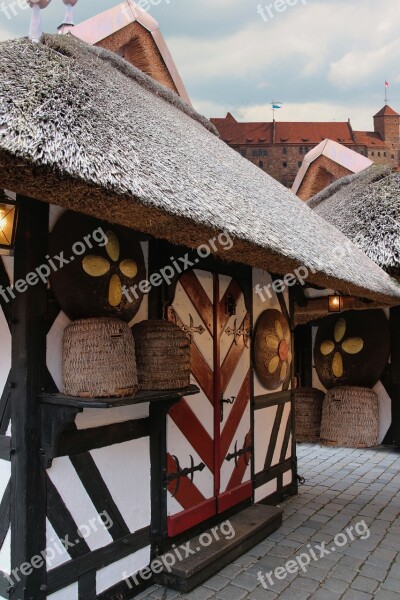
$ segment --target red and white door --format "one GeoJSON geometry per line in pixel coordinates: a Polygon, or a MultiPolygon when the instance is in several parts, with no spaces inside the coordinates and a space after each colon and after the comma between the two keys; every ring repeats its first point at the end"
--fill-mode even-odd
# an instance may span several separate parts
{"type": "Polygon", "coordinates": [[[177,284],[174,301],[169,309],[169,318],[186,331],[191,342],[191,360],[192,382],[202,390],[199,395],[185,398],[170,410],[167,426],[168,525],[169,536],[174,536],[252,497],[251,466],[252,447],[251,432],[250,372],[250,320],[243,292],[237,281],[231,277],[198,270],[184,273],[177,284]]]}

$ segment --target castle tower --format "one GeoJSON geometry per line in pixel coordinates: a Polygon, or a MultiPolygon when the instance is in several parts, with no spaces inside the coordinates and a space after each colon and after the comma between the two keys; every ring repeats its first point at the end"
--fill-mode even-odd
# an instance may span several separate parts
{"type": "Polygon", "coordinates": [[[400,115],[389,106],[385,105],[374,117],[374,131],[380,134],[385,141],[396,143],[400,143],[400,115]]]}

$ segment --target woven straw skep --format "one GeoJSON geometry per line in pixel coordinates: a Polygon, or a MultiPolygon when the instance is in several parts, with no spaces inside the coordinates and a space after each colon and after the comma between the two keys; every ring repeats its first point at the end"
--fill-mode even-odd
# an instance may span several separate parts
{"type": "Polygon", "coordinates": [[[379,408],[378,397],[371,389],[347,386],[334,388],[328,391],[324,401],[321,428],[321,443],[327,445],[354,448],[366,448],[378,445],[379,427],[379,408]]]}
{"type": "Polygon", "coordinates": [[[324,393],[320,390],[312,388],[302,388],[295,391],[296,436],[297,442],[316,443],[320,441],[320,434],[324,393]]]}
{"type": "Polygon", "coordinates": [[[65,329],[63,347],[63,381],[65,393],[72,396],[93,398],[98,397],[115,397],[133,395],[138,389],[138,382],[136,369],[134,340],[129,326],[125,323],[116,319],[89,319],[76,321],[65,329]]]}
{"type": "Polygon", "coordinates": [[[167,390],[184,388],[190,384],[190,344],[187,336],[178,326],[171,322],[161,320],[155,321],[144,321],[134,326],[132,332],[135,339],[139,383],[142,390],[167,390]]]}

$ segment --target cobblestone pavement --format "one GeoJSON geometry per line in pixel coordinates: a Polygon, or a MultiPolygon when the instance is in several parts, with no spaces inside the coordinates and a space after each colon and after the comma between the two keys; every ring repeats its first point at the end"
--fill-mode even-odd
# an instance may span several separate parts
{"type": "MultiPolygon", "coordinates": [[[[277,598],[281,600],[370,600],[400,600],[400,453],[388,449],[366,450],[335,449],[301,443],[298,447],[299,474],[306,478],[306,484],[300,487],[299,495],[284,503],[284,523],[280,529],[195,590],[180,597],[194,600],[271,600],[277,598]],[[329,550],[335,545],[335,551],[312,562],[305,572],[280,573],[281,580],[272,575],[273,586],[265,578],[266,590],[256,576],[260,571],[264,574],[284,565],[290,560],[312,548],[317,558],[321,552],[314,547],[323,542],[329,550]],[[355,539],[350,541],[345,529],[362,521],[366,523],[370,532],[368,539],[361,540],[355,532],[355,539]],[[347,542],[344,536],[335,537],[340,532],[347,536],[347,542]]],[[[180,596],[178,592],[153,586],[137,598],[143,598],[171,600],[180,596]]]]}

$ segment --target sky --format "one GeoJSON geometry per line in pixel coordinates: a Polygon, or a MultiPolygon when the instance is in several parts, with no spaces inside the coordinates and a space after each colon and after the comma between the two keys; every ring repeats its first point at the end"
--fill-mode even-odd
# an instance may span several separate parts
{"type": "MultiPolygon", "coordinates": [[[[284,107],[275,115],[278,121],[342,121],[350,118],[354,129],[369,130],[373,128],[372,116],[384,105],[385,80],[389,81],[389,104],[400,112],[400,0],[142,0],[141,0],[158,22],[195,107],[208,117],[222,117],[229,111],[239,120],[258,121],[271,121],[271,101],[281,101],[284,107]]],[[[0,0],[0,40],[27,35],[31,10],[24,5],[24,0],[0,0]],[[10,5],[15,5],[15,16],[10,5]]],[[[74,10],[76,23],[117,4],[118,0],[79,0],[74,10]]],[[[62,0],[54,0],[42,11],[43,27],[46,32],[55,32],[64,15],[62,0]]]]}

